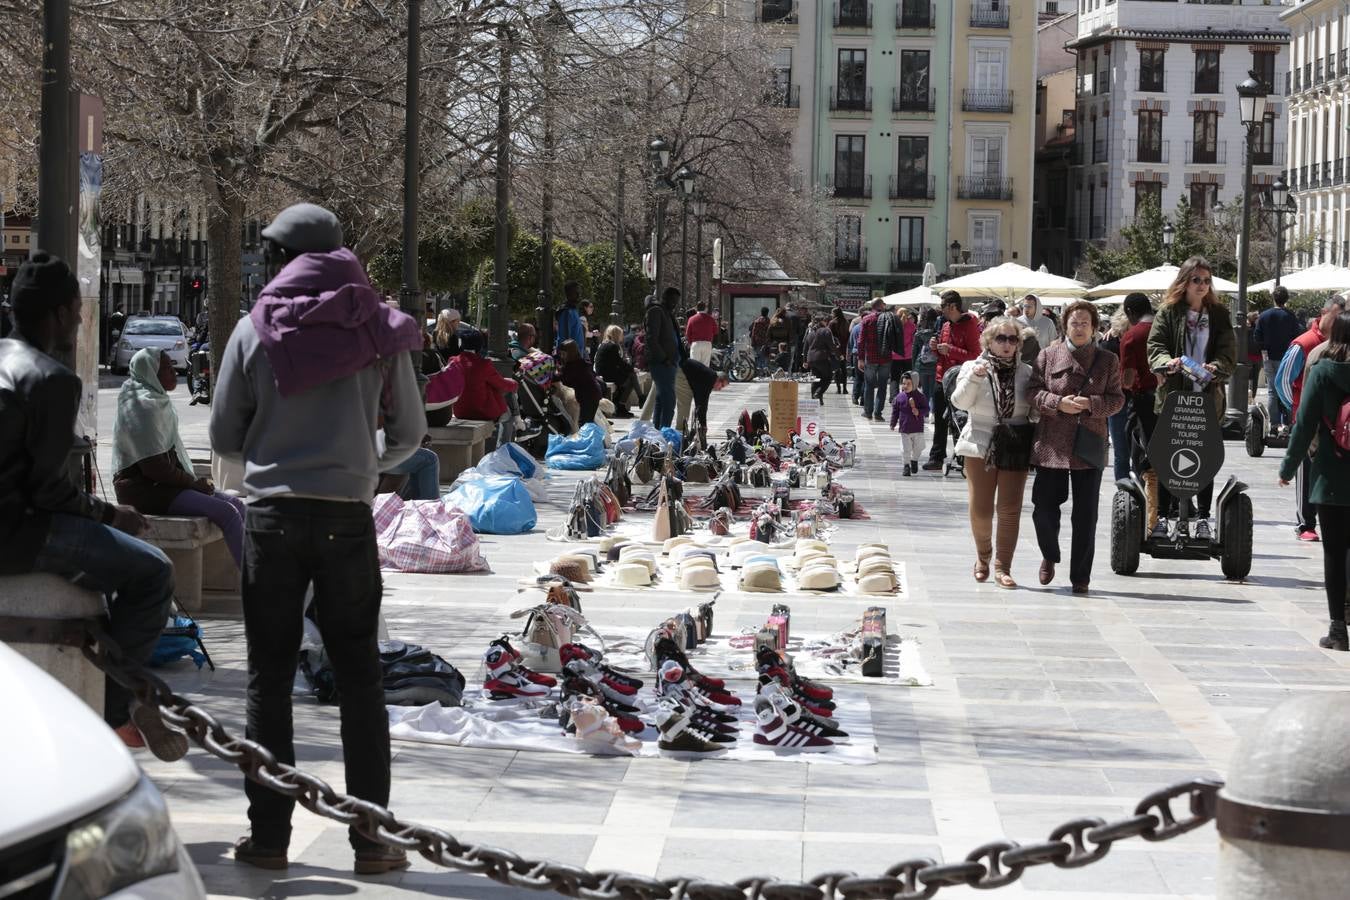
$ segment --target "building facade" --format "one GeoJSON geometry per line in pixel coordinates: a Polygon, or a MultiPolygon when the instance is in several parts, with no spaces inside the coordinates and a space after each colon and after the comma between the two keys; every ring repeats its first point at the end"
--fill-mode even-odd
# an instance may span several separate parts
{"type": "Polygon", "coordinates": [[[1225,4],[1163,0],[1079,0],[1077,38],[1068,45],[1076,52],[1076,141],[1073,152],[1070,236],[1075,255],[1080,257],[1088,241],[1104,241],[1134,219],[1137,207],[1151,197],[1168,216],[1183,197],[1197,213],[1208,214],[1218,201],[1229,202],[1241,197],[1246,136],[1235,87],[1253,71],[1269,93],[1266,116],[1253,142],[1253,185],[1265,190],[1284,169],[1288,103],[1276,92],[1288,70],[1288,27],[1280,21],[1281,6],[1268,0],[1233,0],[1225,4]]]}
{"type": "Polygon", "coordinates": [[[1031,266],[1036,267],[1043,265],[1054,274],[1069,276],[1074,274],[1073,255],[1068,229],[1070,166],[1076,131],[1076,55],[1065,49],[1065,44],[1077,37],[1077,13],[1071,12],[1054,18],[1042,15],[1038,33],[1033,232],[1031,266]]]}
{"type": "Polygon", "coordinates": [[[1291,33],[1291,66],[1283,87],[1290,106],[1288,129],[1289,152],[1287,181],[1299,205],[1292,230],[1299,249],[1290,262],[1297,267],[1326,262],[1350,266],[1350,147],[1350,8],[1343,0],[1305,0],[1281,13],[1281,20],[1291,33]]]}
{"type": "Polygon", "coordinates": [[[1036,9],[1004,0],[882,0],[757,0],[754,16],[779,42],[776,99],[795,120],[794,163],[804,175],[803,189],[818,189],[830,197],[836,210],[830,252],[820,266],[829,299],[853,308],[873,293],[899,290],[919,284],[927,262],[941,272],[952,268],[949,247],[955,241],[965,252],[955,262],[968,270],[1009,258],[1027,259],[1030,248],[1034,59],[1012,51],[1035,41],[1036,9]]]}

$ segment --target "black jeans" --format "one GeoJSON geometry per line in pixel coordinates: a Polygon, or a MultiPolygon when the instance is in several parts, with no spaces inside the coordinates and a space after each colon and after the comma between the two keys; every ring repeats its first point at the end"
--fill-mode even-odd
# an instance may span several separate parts
{"type": "Polygon", "coordinates": [[[1094,557],[1099,498],[1103,469],[1075,469],[1037,468],[1033,490],[1033,521],[1042,557],[1053,563],[1061,562],[1059,542],[1062,504],[1068,499],[1071,486],[1073,498],[1071,515],[1070,584],[1086,584],[1090,582],[1094,557]]]}
{"type": "MultiPolygon", "coordinates": [[[[363,503],[291,498],[254,501],[247,510],[242,591],[248,653],[247,736],[261,743],[283,763],[294,764],[292,692],[302,634],[302,614],[307,588],[313,583],[315,616],[340,691],[341,734],[347,793],[386,806],[390,788],[390,747],[377,634],[382,589],[371,509],[363,503]]],[[[288,847],[294,801],[254,782],[245,781],[253,839],[262,847],[279,849],[288,847]]],[[[356,850],[378,846],[351,829],[348,838],[356,850]]]]}
{"type": "Polygon", "coordinates": [[[834,373],[832,364],[828,362],[823,362],[812,365],[811,371],[816,380],[811,390],[811,398],[816,399],[821,399],[825,396],[832,381],[834,373]]]}
{"type": "Polygon", "coordinates": [[[838,394],[845,394],[848,381],[848,367],[846,361],[841,358],[835,365],[835,382],[838,394]]]}
{"type": "Polygon", "coordinates": [[[942,463],[946,457],[948,433],[947,411],[948,403],[942,383],[940,379],[935,382],[931,400],[931,406],[934,422],[934,430],[933,443],[930,449],[929,458],[930,463],[942,463]]]}
{"type": "Polygon", "coordinates": [[[1344,621],[1347,584],[1348,555],[1350,551],[1350,507],[1324,505],[1319,508],[1322,515],[1322,531],[1321,535],[1324,563],[1324,577],[1329,616],[1332,621],[1344,621]]]}

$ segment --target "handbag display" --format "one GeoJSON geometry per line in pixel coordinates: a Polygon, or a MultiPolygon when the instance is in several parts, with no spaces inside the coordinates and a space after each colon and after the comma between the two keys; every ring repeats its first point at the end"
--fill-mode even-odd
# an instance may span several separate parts
{"type": "Polygon", "coordinates": [[[629,503],[632,496],[632,485],[622,456],[617,454],[608,461],[605,477],[605,483],[614,494],[621,507],[629,503]]]}
{"type": "Polygon", "coordinates": [[[521,633],[519,650],[524,664],[535,671],[559,673],[563,667],[558,648],[572,642],[576,634],[583,630],[592,635],[603,645],[603,640],[588,624],[579,611],[570,607],[550,602],[511,613],[512,618],[526,617],[526,621],[521,633]]]}
{"type": "Polygon", "coordinates": [[[884,673],[884,658],[886,642],[886,609],[881,607],[869,607],[863,615],[860,641],[861,647],[861,674],[867,677],[882,677],[884,673]]]}
{"type": "Polygon", "coordinates": [[[715,535],[724,536],[729,534],[734,518],[730,509],[725,506],[716,510],[712,515],[709,521],[709,532],[715,535]]]}
{"type": "Polygon", "coordinates": [[[698,639],[697,626],[694,617],[687,612],[680,613],[675,616],[676,621],[681,625],[684,633],[684,638],[683,649],[690,650],[695,649],[699,643],[698,639]]]}
{"type": "Polygon", "coordinates": [[[660,482],[658,500],[652,533],[654,541],[662,541],[688,533],[691,529],[692,525],[688,512],[679,496],[678,481],[665,475],[660,482]]]}
{"type": "Polygon", "coordinates": [[[835,500],[835,507],[838,518],[843,519],[853,519],[855,511],[855,498],[853,492],[849,491],[841,491],[837,496],[835,500]]]}
{"type": "Polygon", "coordinates": [[[765,624],[766,628],[773,629],[777,634],[777,640],[776,649],[781,652],[786,652],[788,646],[790,630],[790,609],[784,604],[775,604],[765,624]]]}

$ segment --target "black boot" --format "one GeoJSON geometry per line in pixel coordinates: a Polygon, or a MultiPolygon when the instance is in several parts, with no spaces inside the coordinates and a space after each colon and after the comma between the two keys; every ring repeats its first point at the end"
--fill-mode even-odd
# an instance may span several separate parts
{"type": "Polygon", "coordinates": [[[1342,620],[1332,620],[1330,624],[1328,634],[1319,641],[1319,647],[1330,650],[1345,651],[1350,650],[1350,639],[1347,635],[1347,623],[1342,620]]]}

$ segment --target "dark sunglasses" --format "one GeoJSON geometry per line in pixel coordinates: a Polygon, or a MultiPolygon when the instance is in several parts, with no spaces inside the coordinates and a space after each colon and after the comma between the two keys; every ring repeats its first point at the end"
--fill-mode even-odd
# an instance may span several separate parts
{"type": "Polygon", "coordinates": [[[1021,342],[1021,337],[1017,335],[1005,334],[994,335],[993,340],[994,342],[1002,344],[1015,344],[1021,342]]]}
{"type": "Polygon", "coordinates": [[[1209,285],[1213,282],[1211,278],[1203,278],[1196,276],[1192,276],[1190,279],[1190,283],[1194,285],[1209,285]]]}

